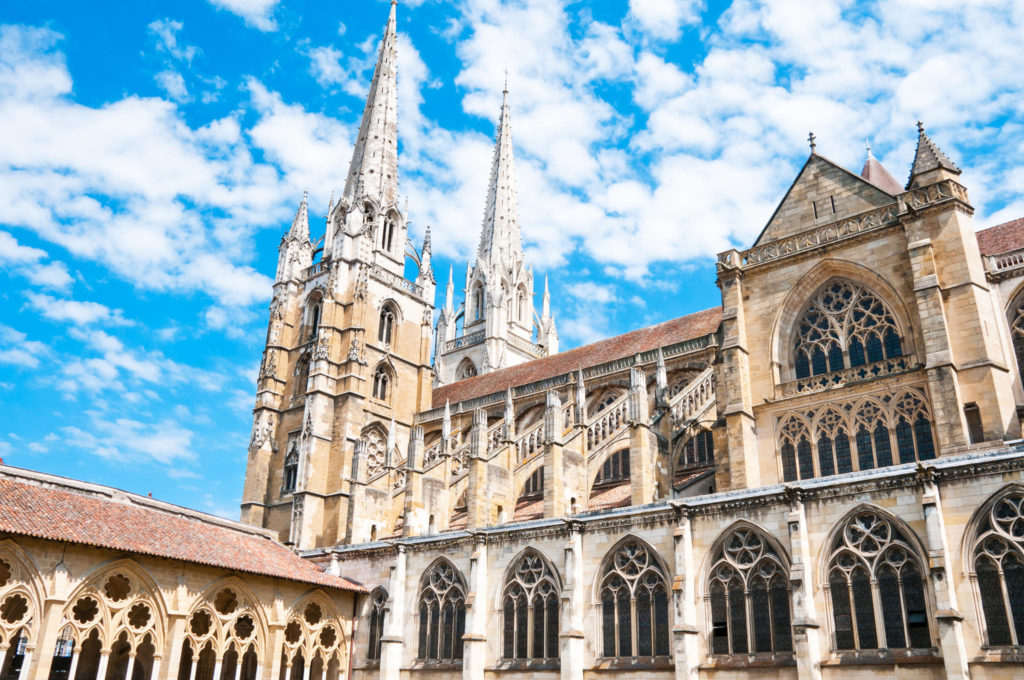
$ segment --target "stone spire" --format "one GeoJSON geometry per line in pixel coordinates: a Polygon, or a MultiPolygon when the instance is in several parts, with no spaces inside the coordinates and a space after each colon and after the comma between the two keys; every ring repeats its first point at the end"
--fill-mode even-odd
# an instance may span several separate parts
{"type": "Polygon", "coordinates": [[[310,242],[310,235],[308,213],[308,190],[303,192],[303,197],[287,236],[288,240],[298,240],[302,242],[310,242]]]}
{"type": "Polygon", "coordinates": [[[449,277],[446,290],[445,301],[443,311],[446,317],[452,317],[454,314],[454,293],[453,270],[453,265],[450,265],[449,273],[449,277]]]}
{"type": "Polygon", "coordinates": [[[548,281],[548,277],[545,275],[544,291],[542,301],[542,309],[541,320],[547,320],[550,316],[550,295],[548,281]]]}
{"type": "Polygon", "coordinates": [[[362,192],[378,201],[384,206],[396,205],[398,198],[397,111],[397,61],[396,4],[393,0],[386,28],[380,45],[379,54],[353,154],[343,196],[352,203],[362,192]]]}
{"type": "Polygon", "coordinates": [[[877,187],[892,195],[903,193],[903,188],[899,183],[875,157],[872,151],[869,143],[867,146],[867,157],[860,176],[877,187]]]}
{"type": "Polygon", "coordinates": [[[497,128],[495,149],[491,172],[478,256],[478,262],[494,265],[502,262],[506,269],[515,269],[523,259],[517,199],[517,186],[515,172],[507,84],[504,92],[501,112],[497,128]]]}
{"type": "Polygon", "coordinates": [[[941,150],[927,135],[924,130],[924,125],[919,121],[917,125],[919,134],[915,156],[908,183],[907,189],[915,188],[919,184],[915,184],[915,180],[926,173],[936,170],[944,170],[959,176],[961,171],[941,150]]]}

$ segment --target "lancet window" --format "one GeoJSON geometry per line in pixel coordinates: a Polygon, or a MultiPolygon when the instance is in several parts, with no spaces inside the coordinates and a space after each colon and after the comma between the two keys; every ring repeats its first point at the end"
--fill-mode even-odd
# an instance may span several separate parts
{"type": "Polygon", "coordinates": [[[894,316],[886,304],[875,294],[858,284],[847,280],[832,280],[820,288],[804,310],[797,324],[794,348],[794,370],[798,379],[901,356],[904,352],[894,316]]]}
{"type": "Polygon", "coordinates": [[[924,573],[917,552],[906,534],[891,520],[878,512],[869,510],[859,513],[845,522],[832,544],[828,570],[828,581],[834,629],[833,645],[836,650],[900,649],[928,649],[932,646],[925,592],[924,573]]]}
{"type": "Polygon", "coordinates": [[[915,388],[909,388],[895,394],[886,394],[868,397],[855,402],[834,403],[795,413],[784,414],[778,418],[778,444],[783,480],[788,481],[840,474],[854,470],[865,470],[935,458],[936,452],[930,412],[923,392],[915,388]]]}
{"type": "Polygon", "coordinates": [[[679,466],[684,468],[710,465],[714,463],[713,438],[711,431],[703,428],[685,441],[679,459],[679,466]]]}
{"type": "Polygon", "coordinates": [[[310,358],[308,354],[304,354],[296,363],[294,374],[293,396],[297,397],[306,393],[308,385],[310,366],[310,358]]]}
{"type": "Polygon", "coordinates": [[[374,374],[372,393],[374,398],[383,401],[387,401],[389,397],[390,391],[391,375],[387,368],[382,365],[377,368],[374,374]]]}
{"type": "Polygon", "coordinates": [[[607,457],[595,477],[593,486],[597,486],[607,484],[624,481],[630,479],[630,460],[629,449],[623,449],[614,453],[607,457]]]}
{"type": "Polygon", "coordinates": [[[465,358],[459,365],[457,372],[457,379],[464,379],[476,376],[477,372],[476,366],[473,363],[469,358],[465,358]]]}
{"type": "Polygon", "coordinates": [[[179,680],[217,680],[221,678],[238,678],[242,680],[255,680],[259,660],[262,656],[261,642],[255,606],[232,587],[228,586],[212,592],[195,604],[187,621],[178,676],[179,680]],[[217,659],[220,659],[221,674],[216,675],[217,659]]]}
{"type": "Polygon", "coordinates": [[[387,214],[381,230],[380,249],[387,251],[391,251],[397,222],[395,214],[392,212],[387,214]]]}
{"type": "Polygon", "coordinates": [[[338,677],[344,657],[344,643],[339,616],[331,611],[327,602],[309,601],[294,610],[285,628],[281,659],[282,677],[288,680],[303,680],[307,678],[338,677]]]}
{"type": "Polygon", "coordinates": [[[320,324],[322,307],[320,302],[318,301],[310,305],[309,316],[309,329],[308,340],[312,341],[316,339],[320,324]]]}
{"type": "Polygon", "coordinates": [[[294,491],[297,482],[298,462],[298,441],[293,439],[290,443],[289,449],[284,461],[282,480],[282,493],[294,491]]]}
{"type": "Polygon", "coordinates": [[[520,495],[520,499],[536,498],[543,495],[544,485],[544,470],[542,465],[536,469],[527,479],[522,488],[520,495]]]}
{"type": "Polygon", "coordinates": [[[502,600],[503,620],[503,658],[513,660],[553,660],[558,658],[559,606],[559,587],[556,575],[545,560],[537,553],[531,550],[524,553],[517,559],[507,578],[502,600]]]}
{"type": "Polygon", "coordinates": [[[26,656],[30,642],[36,640],[38,621],[35,600],[30,589],[30,574],[25,565],[6,551],[0,552],[0,642],[4,646],[0,653],[0,678],[18,678],[26,661],[26,656]]]}
{"type": "Polygon", "coordinates": [[[743,527],[731,531],[715,552],[707,595],[711,617],[710,645],[712,654],[732,654],[792,652],[792,648],[789,580],[787,563],[769,541],[752,528],[743,527]]]}
{"type": "Polygon", "coordinates": [[[1024,493],[1016,488],[993,503],[981,519],[973,549],[974,570],[984,619],[986,638],[989,646],[1019,646],[1024,644],[1024,493]]]}
{"type": "Polygon", "coordinates": [[[393,344],[394,325],[396,317],[394,309],[391,304],[385,304],[381,311],[379,318],[378,336],[378,340],[382,345],[389,346],[393,344]]]}
{"type": "Polygon", "coordinates": [[[472,299],[473,321],[477,321],[483,319],[484,315],[484,293],[483,288],[479,283],[473,286],[472,295],[472,299]]]}
{"type": "Polygon", "coordinates": [[[463,655],[462,638],[465,632],[466,592],[461,576],[448,561],[440,561],[431,568],[424,579],[419,600],[418,659],[425,660],[448,661],[462,660],[463,655]]]}
{"type": "Polygon", "coordinates": [[[665,571],[649,547],[634,539],[629,539],[618,546],[604,565],[600,590],[602,626],[602,655],[607,658],[636,658],[667,657],[669,653],[668,583],[665,571]]]}
{"type": "Polygon", "coordinates": [[[371,660],[379,660],[381,656],[381,642],[383,635],[388,595],[384,588],[377,588],[372,594],[370,604],[367,658],[371,660]]]}

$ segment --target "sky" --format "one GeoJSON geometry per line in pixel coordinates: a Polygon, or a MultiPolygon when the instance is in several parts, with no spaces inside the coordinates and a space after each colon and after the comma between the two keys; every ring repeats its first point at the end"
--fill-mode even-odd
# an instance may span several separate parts
{"type": "MultiPolygon", "coordinates": [[[[140,0],[97,3],[38,0],[0,5],[0,456],[9,464],[106,484],[236,519],[278,243],[308,188],[314,236],[322,235],[329,196],[342,187],[388,8],[388,0],[140,0]]],[[[506,68],[508,73],[523,236],[538,282],[547,274],[563,349],[716,305],[714,254],[751,245],[808,155],[807,135],[814,130],[819,153],[859,173],[867,145],[900,182],[907,178],[920,119],[935,142],[962,168],[979,229],[1024,215],[1024,49],[1024,3],[1020,0],[732,0],[459,0],[404,0],[398,5],[400,182],[416,244],[431,225],[436,278],[443,283],[452,264],[459,285],[478,238],[506,68]]]]}

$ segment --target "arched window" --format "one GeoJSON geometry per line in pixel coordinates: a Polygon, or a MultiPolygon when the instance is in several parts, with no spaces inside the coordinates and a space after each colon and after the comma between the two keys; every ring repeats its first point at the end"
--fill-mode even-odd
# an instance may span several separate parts
{"type": "Polygon", "coordinates": [[[473,321],[477,321],[483,319],[484,315],[484,293],[483,288],[479,283],[473,286],[472,297],[473,321]]]}
{"type": "Polygon", "coordinates": [[[630,479],[630,457],[628,449],[623,449],[612,454],[605,460],[594,479],[593,486],[621,482],[630,479]]]}
{"type": "Polygon", "coordinates": [[[298,467],[298,450],[297,441],[293,440],[284,461],[282,480],[282,493],[291,492],[296,488],[298,467]]]}
{"type": "Polygon", "coordinates": [[[853,469],[850,440],[844,415],[835,407],[829,407],[817,418],[816,433],[816,446],[818,462],[819,476],[827,476],[849,472],[853,469]]]}
{"type": "Polygon", "coordinates": [[[517,320],[525,324],[526,320],[526,303],[525,305],[526,295],[525,290],[520,286],[517,291],[516,304],[516,316],[517,320]]]}
{"type": "Polygon", "coordinates": [[[396,316],[393,308],[391,304],[385,304],[380,313],[378,331],[378,341],[385,346],[389,346],[393,344],[394,325],[396,316]]]}
{"type": "Polygon", "coordinates": [[[390,386],[391,380],[390,373],[386,367],[382,365],[375,370],[373,381],[373,389],[372,393],[374,398],[383,401],[387,401],[390,393],[390,386]]]}
{"type": "Polygon", "coordinates": [[[606,562],[603,569],[600,594],[602,625],[602,656],[606,658],[667,657],[669,653],[668,583],[665,571],[650,549],[636,540],[630,539],[621,544],[606,562]]]}
{"type": "Polygon", "coordinates": [[[691,436],[684,444],[679,459],[679,466],[684,468],[710,465],[714,463],[713,438],[710,430],[704,429],[691,436]]]}
{"type": "Polygon", "coordinates": [[[370,604],[367,658],[371,660],[379,660],[381,655],[381,641],[383,634],[386,610],[386,605],[388,597],[387,592],[382,588],[378,588],[373,592],[370,604]]]}
{"type": "Polygon", "coordinates": [[[306,393],[308,385],[310,366],[310,356],[307,354],[299,358],[296,363],[294,375],[293,396],[297,397],[306,393]]]}
{"type": "Polygon", "coordinates": [[[833,280],[821,287],[808,304],[797,323],[793,360],[796,377],[803,378],[901,356],[903,351],[894,316],[884,302],[873,293],[858,284],[845,280],[833,280]]]}
{"type": "Polygon", "coordinates": [[[918,460],[927,460],[935,458],[935,450],[930,418],[924,401],[916,391],[906,391],[900,395],[895,404],[894,413],[895,420],[894,424],[899,462],[908,463],[918,460]]]}
{"type": "Polygon", "coordinates": [[[558,643],[559,625],[559,587],[555,574],[544,559],[537,553],[531,550],[526,552],[516,561],[507,578],[502,600],[503,622],[503,659],[556,660],[559,655],[558,643]]]}
{"type": "Polygon", "coordinates": [[[522,490],[520,494],[520,499],[535,498],[543,495],[544,483],[544,473],[543,466],[536,469],[527,479],[523,486],[522,490]]]}
{"type": "Polygon", "coordinates": [[[456,374],[456,379],[459,380],[470,378],[477,375],[477,369],[473,362],[467,356],[459,365],[456,374]]]}
{"type": "Polygon", "coordinates": [[[742,527],[731,532],[715,552],[708,590],[709,607],[712,620],[710,642],[711,654],[737,654],[779,652],[792,652],[790,601],[787,563],[766,539],[750,528],[742,527]]]}
{"type": "Polygon", "coordinates": [[[308,340],[312,341],[316,339],[321,319],[321,311],[322,307],[319,301],[311,306],[309,313],[309,331],[308,340]]]}
{"type": "Polygon", "coordinates": [[[782,465],[783,481],[794,481],[798,479],[808,479],[814,476],[810,437],[806,422],[800,417],[792,415],[785,420],[780,429],[780,444],[779,448],[782,465]]]}
{"type": "Polygon", "coordinates": [[[974,571],[979,592],[988,646],[1020,646],[1024,637],[1024,492],[1015,489],[997,500],[982,517],[973,549],[974,571]]]}
{"type": "Polygon", "coordinates": [[[886,649],[928,649],[932,646],[921,563],[909,539],[897,525],[880,513],[868,510],[860,513],[845,522],[832,544],[828,570],[828,587],[830,594],[834,627],[834,649],[839,650],[886,649]]]}
{"type": "Polygon", "coordinates": [[[384,221],[381,231],[380,248],[386,251],[391,251],[392,249],[397,220],[396,216],[393,212],[389,212],[384,221]]]}
{"type": "Polygon", "coordinates": [[[465,632],[465,588],[461,576],[448,561],[439,561],[427,574],[422,585],[418,608],[419,614],[418,659],[449,661],[463,659],[463,636],[465,632]]]}

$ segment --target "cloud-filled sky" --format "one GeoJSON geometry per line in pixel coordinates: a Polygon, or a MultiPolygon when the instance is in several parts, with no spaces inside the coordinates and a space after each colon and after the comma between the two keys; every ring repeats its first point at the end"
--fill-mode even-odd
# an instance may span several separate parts
{"type": "MultiPolygon", "coordinates": [[[[308,187],[313,215],[323,215],[332,190],[341,189],[388,7],[388,0],[201,0],[89,3],[5,3],[0,14],[0,455],[7,463],[118,486],[223,515],[236,517],[278,240],[308,187]]],[[[399,5],[399,117],[401,182],[416,242],[431,225],[438,281],[453,263],[458,284],[478,237],[500,95],[507,67],[526,254],[539,276],[548,274],[563,347],[570,347],[717,304],[713,256],[724,249],[749,246],[806,158],[808,131],[817,133],[818,151],[856,172],[863,165],[866,143],[899,180],[909,172],[919,118],[942,149],[963,168],[979,228],[1024,215],[1024,49],[1024,3],[1011,0],[732,0],[621,0],[589,3],[577,0],[406,0],[399,5]]]]}

